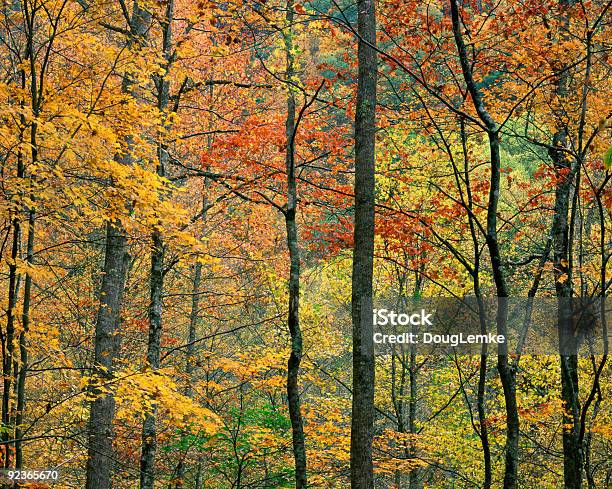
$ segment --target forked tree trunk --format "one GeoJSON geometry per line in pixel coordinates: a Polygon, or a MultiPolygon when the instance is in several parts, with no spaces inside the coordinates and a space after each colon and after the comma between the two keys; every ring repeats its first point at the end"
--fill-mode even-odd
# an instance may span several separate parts
{"type": "MultiPolygon", "coordinates": [[[[490,160],[490,185],[487,208],[486,242],[489,253],[498,301],[496,320],[498,334],[506,336],[508,310],[507,303],[508,292],[504,271],[502,267],[501,252],[497,235],[497,216],[501,187],[500,183],[501,169],[499,126],[493,119],[485,106],[481,92],[473,78],[472,69],[463,37],[459,12],[458,0],[450,0],[452,26],[464,80],[473,105],[486,130],[489,142],[490,160]]],[[[519,438],[519,420],[516,393],[516,373],[509,361],[507,344],[499,345],[497,366],[503,389],[507,422],[505,452],[504,489],[518,489],[519,438]]]]}
{"type": "MultiPolygon", "coordinates": [[[[120,337],[118,331],[129,259],[128,241],[126,231],[120,220],[107,223],[106,230],[104,268],[100,292],[100,304],[96,321],[94,366],[98,382],[104,383],[112,382],[115,360],[120,350],[120,337]]],[[[88,454],[86,468],[86,489],[110,489],[111,485],[113,458],[113,423],[115,411],[115,400],[112,393],[94,388],[91,393],[96,397],[91,406],[88,428],[88,454]]],[[[134,46],[143,42],[148,32],[152,17],[151,13],[142,8],[136,0],[134,4],[129,26],[130,34],[128,43],[134,46]]],[[[114,159],[121,164],[133,165],[133,140],[127,136],[125,152],[114,159]]],[[[133,84],[130,74],[126,73],[122,87],[124,93],[133,95],[133,84]]]]}
{"type": "MultiPolygon", "coordinates": [[[[572,190],[579,168],[578,161],[572,165],[567,153],[563,151],[567,144],[568,136],[565,123],[561,119],[553,138],[553,148],[549,152],[557,178],[552,229],[555,288],[557,299],[557,313],[560,350],[561,382],[561,398],[563,402],[563,429],[564,489],[580,489],[582,485],[583,447],[580,441],[580,428],[581,408],[579,398],[578,363],[577,354],[574,350],[571,297],[572,293],[572,274],[570,253],[572,248],[570,233],[570,202],[572,190]]],[[[557,77],[555,90],[558,98],[562,100],[568,96],[568,74],[566,66],[562,66],[557,77]]],[[[561,15],[566,15],[564,11],[571,4],[573,0],[560,0],[561,15]]],[[[560,19],[563,24],[569,25],[569,17],[560,19]]],[[[557,115],[559,119],[565,118],[565,113],[557,115]]],[[[587,78],[589,69],[587,66],[587,78]]]]}
{"type": "MultiPolygon", "coordinates": [[[[577,353],[572,351],[573,335],[571,298],[572,294],[572,271],[570,267],[569,211],[571,191],[578,165],[570,165],[565,153],[559,150],[551,150],[550,154],[557,176],[553,222],[552,226],[554,275],[557,300],[557,316],[560,347],[561,383],[561,397],[564,406],[563,417],[564,489],[577,489],[581,487],[583,459],[583,448],[579,442],[581,408],[578,395],[579,391],[577,353]]],[[[553,137],[553,146],[561,148],[565,147],[567,136],[564,129],[560,128],[553,137]]],[[[557,92],[560,97],[566,96],[567,74],[563,71],[557,83],[557,92]]]]}
{"type": "MultiPolygon", "coordinates": [[[[481,264],[481,259],[478,233],[474,216],[472,212],[474,206],[468,162],[467,135],[465,129],[465,120],[461,117],[460,124],[460,130],[464,163],[464,178],[466,189],[470,235],[472,239],[474,258],[472,276],[474,294],[477,300],[479,319],[480,334],[486,335],[488,327],[485,315],[485,310],[481,290],[480,278],[481,264]]],[[[480,355],[477,394],[477,409],[479,425],[478,435],[482,444],[484,469],[483,480],[483,489],[491,489],[492,479],[492,469],[491,452],[487,422],[486,395],[486,386],[488,366],[488,344],[482,343],[480,355]]]]}
{"type": "Polygon", "coordinates": [[[376,101],[377,65],[375,4],[374,0],[359,0],[357,4],[358,12],[358,80],[355,122],[355,180],[354,184],[355,202],[355,218],[352,281],[352,307],[353,371],[350,464],[351,474],[351,488],[356,489],[372,489],[374,485],[372,453],[372,446],[374,427],[374,393],[375,367],[373,345],[373,293],[372,289],[373,271],[374,240],[376,101]]]}

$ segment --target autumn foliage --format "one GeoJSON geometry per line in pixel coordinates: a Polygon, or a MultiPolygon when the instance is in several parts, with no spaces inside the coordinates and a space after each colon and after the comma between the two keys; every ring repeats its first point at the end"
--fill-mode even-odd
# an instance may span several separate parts
{"type": "MultiPolygon", "coordinates": [[[[110,434],[109,476],[114,488],[295,488],[295,427],[288,410],[287,371],[296,336],[288,327],[291,271],[287,218],[294,204],[299,254],[300,400],[309,487],[350,488],[351,344],[351,269],[354,216],[354,125],[357,84],[357,12],[353,2],[135,0],[4,0],[0,17],[0,318],[3,383],[0,428],[0,461],[4,469],[59,469],[60,481],[14,486],[108,489],[87,479],[96,420],[89,419],[93,403],[112,399],[110,434]],[[120,308],[109,329],[101,330],[109,257],[114,252],[126,272],[114,283],[120,308]],[[142,470],[144,452],[153,457],[149,483],[142,470]],[[113,231],[126,241],[113,249],[113,231]],[[296,117],[288,132],[291,99],[296,117]],[[294,174],[296,199],[292,202],[290,174],[294,174]],[[113,352],[99,350],[103,336],[113,352]]],[[[610,3],[605,1],[514,0],[378,0],[374,293],[401,303],[423,297],[499,296],[496,265],[512,297],[609,297],[612,284],[612,203],[610,3]],[[491,135],[496,137],[501,162],[497,190],[492,176],[491,135]],[[491,256],[491,220],[501,260],[491,256]],[[459,9],[454,26],[450,1],[459,9]],[[467,66],[457,48],[463,40],[467,66]],[[492,194],[500,200],[491,216],[492,194]],[[495,128],[482,119],[485,108],[495,128]],[[466,66],[475,86],[470,91],[466,66]]],[[[496,350],[484,355],[376,355],[374,487],[381,488],[505,487],[509,411],[496,350]]],[[[611,381],[607,356],[598,351],[565,364],[557,354],[510,356],[518,425],[517,488],[610,487],[611,381]],[[569,484],[564,466],[576,462],[582,486],[569,484]],[[569,442],[580,448],[579,457],[570,460],[569,442]],[[570,404],[567,384],[578,387],[570,404]]]]}

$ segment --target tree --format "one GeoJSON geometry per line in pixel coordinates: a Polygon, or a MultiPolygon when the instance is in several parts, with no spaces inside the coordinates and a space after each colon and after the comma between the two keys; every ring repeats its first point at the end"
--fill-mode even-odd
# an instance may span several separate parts
{"type": "Polygon", "coordinates": [[[353,332],[353,374],[351,430],[351,487],[358,489],[370,489],[374,487],[372,453],[372,442],[374,430],[374,393],[375,367],[373,345],[373,296],[372,283],[374,250],[375,158],[377,69],[375,1],[371,0],[361,0],[357,3],[358,13],[358,81],[355,120],[355,177],[354,238],[351,311],[353,332]]]}
{"type": "MultiPolygon", "coordinates": [[[[126,276],[129,264],[128,238],[120,217],[106,224],[104,272],[100,289],[100,304],[96,322],[94,363],[101,382],[112,380],[114,364],[120,348],[120,337],[117,333],[120,324],[126,276]]],[[[112,394],[104,390],[102,385],[93,388],[94,399],[91,406],[88,429],[89,433],[86,489],[109,489],[111,485],[113,454],[113,423],[115,407],[115,400],[112,394]]],[[[128,26],[128,47],[138,47],[144,42],[151,23],[151,13],[136,1],[130,16],[125,19],[128,26]]],[[[117,163],[128,166],[134,165],[134,144],[132,138],[127,136],[123,153],[116,156],[117,163]]],[[[122,86],[122,91],[129,96],[134,96],[134,82],[130,73],[126,73],[122,86]]]]}
{"type": "Polygon", "coordinates": [[[515,1],[381,0],[371,3],[269,0],[137,2],[143,16],[151,16],[142,38],[133,34],[133,3],[57,0],[8,1],[0,12],[0,338],[2,361],[0,463],[3,468],[60,468],[59,486],[89,487],[197,489],[352,486],[397,488],[496,487],[516,469],[516,486],[527,489],[609,486],[610,384],[606,341],[612,262],[612,167],[610,163],[610,1],[515,1]],[[448,298],[474,305],[480,316],[470,326],[484,334],[495,331],[494,317],[485,317],[504,288],[509,297],[507,325],[511,335],[506,364],[511,382],[494,370],[494,352],[486,344],[467,355],[439,355],[414,344],[388,355],[370,351],[371,306],[406,309],[448,298]],[[585,303],[591,341],[575,344],[567,329],[586,325],[574,319],[585,303]],[[521,434],[513,447],[506,436],[518,418],[521,434]],[[506,400],[509,383],[516,391],[516,406],[506,400]],[[357,21],[374,17],[381,25],[357,21]]]}
{"type": "MultiPolygon", "coordinates": [[[[461,30],[458,1],[451,0],[451,12],[453,31],[463,75],[472,103],[485,128],[489,142],[490,160],[490,183],[487,207],[486,238],[498,300],[496,319],[497,334],[506,335],[508,289],[502,263],[502,259],[498,237],[498,205],[501,189],[500,183],[501,165],[499,125],[491,116],[485,105],[481,92],[475,82],[461,30]]],[[[516,396],[516,374],[510,363],[506,345],[500,345],[498,353],[498,370],[503,386],[507,417],[507,429],[505,461],[504,489],[514,489],[518,487],[519,417],[516,396]]]]}
{"type": "Polygon", "coordinates": [[[287,32],[283,33],[287,63],[286,76],[288,82],[287,89],[287,115],[285,127],[286,144],[287,204],[283,212],[286,226],[286,238],[290,261],[289,282],[288,313],[287,323],[291,338],[291,350],[287,368],[287,397],[292,429],[293,452],[295,463],[295,489],[301,489],[307,487],[307,467],[304,431],[298,379],[303,351],[303,343],[300,325],[299,309],[300,293],[300,258],[299,241],[296,220],[298,201],[296,179],[295,144],[298,127],[307,105],[300,112],[296,121],[295,89],[293,85],[296,79],[293,38],[294,5],[293,1],[289,0],[287,4],[286,23],[287,32]]]}

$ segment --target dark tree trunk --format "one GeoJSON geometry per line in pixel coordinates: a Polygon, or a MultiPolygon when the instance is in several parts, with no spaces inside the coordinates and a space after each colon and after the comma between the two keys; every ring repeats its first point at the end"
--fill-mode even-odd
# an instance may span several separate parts
{"type": "MultiPolygon", "coordinates": [[[[19,335],[19,362],[14,362],[16,405],[14,416],[9,415],[9,421],[14,422],[14,468],[23,469],[22,430],[26,397],[26,380],[28,364],[27,335],[29,331],[31,301],[32,279],[30,272],[26,270],[22,312],[22,329],[19,335]]],[[[29,65],[29,74],[30,106],[34,119],[39,116],[41,100],[39,96],[39,74],[36,65],[33,45],[37,27],[35,10],[24,8],[23,12],[25,21],[24,30],[26,34],[25,60],[29,65]]],[[[16,273],[16,264],[13,259],[9,275],[9,308],[7,312],[7,336],[11,337],[7,350],[8,356],[14,360],[14,324],[16,317],[16,303],[19,293],[19,277],[16,273]]],[[[24,206],[23,212],[28,215],[25,262],[29,265],[33,264],[34,252],[36,211],[34,207],[35,197],[31,192],[29,196],[31,204],[24,206]]],[[[31,166],[38,162],[37,132],[38,124],[34,121],[29,125],[30,161],[31,166]]],[[[17,177],[25,181],[26,187],[32,185],[32,177],[27,177],[24,155],[20,149],[18,153],[17,170],[17,177]]],[[[13,224],[14,236],[12,256],[17,257],[21,243],[20,217],[16,216],[13,224]]],[[[19,71],[21,87],[24,92],[28,89],[28,75],[23,67],[19,71]]],[[[24,113],[20,114],[21,125],[20,140],[24,137],[25,129],[28,125],[24,113]]],[[[10,460],[10,446],[6,446],[6,459],[7,467],[11,467],[10,460]]],[[[10,396],[9,392],[4,392],[3,401],[10,396]]],[[[25,109],[25,100],[21,100],[21,107],[25,109]]],[[[49,49],[53,42],[53,36],[49,41],[49,49]]],[[[14,487],[22,487],[18,481],[14,487]]],[[[24,191],[21,196],[26,196],[24,191]]]]}
{"type": "MultiPolygon", "coordinates": [[[[474,205],[468,164],[469,160],[467,144],[467,135],[465,129],[465,120],[460,118],[460,130],[464,163],[464,179],[467,199],[468,221],[474,254],[472,276],[474,293],[477,299],[479,318],[480,333],[486,335],[488,330],[480,283],[480,273],[481,259],[479,237],[477,230],[477,223],[473,214],[474,205]]],[[[492,472],[491,451],[486,417],[486,386],[488,366],[488,347],[485,342],[481,348],[477,394],[477,409],[479,424],[479,430],[478,435],[481,441],[483,452],[484,471],[483,482],[483,489],[490,489],[492,482],[492,472]]]]}
{"type": "MultiPolygon", "coordinates": [[[[307,487],[307,470],[304,432],[299,387],[299,373],[303,347],[299,316],[300,274],[300,254],[296,219],[297,207],[297,190],[295,170],[295,140],[297,128],[296,121],[296,107],[294,89],[289,83],[288,88],[286,125],[285,129],[286,143],[287,203],[284,213],[286,228],[286,236],[290,262],[288,318],[287,322],[291,340],[291,349],[287,369],[287,392],[288,406],[292,429],[292,439],[295,468],[295,488],[299,489],[307,487]]],[[[290,82],[295,75],[293,46],[293,37],[292,26],[294,13],[293,8],[293,0],[288,0],[286,18],[287,30],[284,36],[287,65],[286,77],[290,82]]]]}
{"type": "MultiPolygon", "coordinates": [[[[481,348],[477,394],[477,409],[479,424],[479,434],[483,450],[484,472],[483,489],[490,489],[492,482],[492,474],[491,455],[486,416],[486,406],[485,393],[487,372],[488,350],[487,345],[485,342],[481,348]]],[[[475,287],[477,296],[480,322],[480,330],[481,334],[487,334],[487,329],[484,306],[480,294],[479,282],[477,282],[475,287]]]]}
{"type": "MultiPolygon", "coordinates": [[[[415,347],[411,344],[409,372],[409,388],[410,390],[409,405],[408,432],[412,434],[418,433],[416,425],[417,395],[418,384],[417,383],[418,368],[415,347]]],[[[422,482],[419,476],[421,471],[419,469],[415,468],[410,471],[409,478],[409,489],[422,489],[422,482]]],[[[416,450],[413,442],[411,442],[409,453],[410,458],[416,458],[416,450]]]]}
{"type": "MultiPolygon", "coordinates": [[[[555,204],[552,228],[555,287],[557,299],[558,327],[560,348],[561,382],[561,397],[564,406],[563,423],[564,487],[568,489],[577,489],[581,488],[583,458],[582,447],[579,441],[580,423],[580,413],[577,353],[572,351],[573,336],[571,299],[572,293],[572,271],[570,266],[569,211],[572,185],[578,166],[571,167],[564,152],[553,149],[550,153],[558,179],[555,191],[555,204]]],[[[553,137],[553,146],[565,147],[567,136],[564,129],[559,129],[553,137]]],[[[562,74],[556,89],[560,96],[565,96],[566,74],[562,74]]]]}
{"type": "MultiPolygon", "coordinates": [[[[162,296],[164,280],[164,266],[165,246],[162,234],[159,229],[155,229],[151,236],[152,245],[151,254],[150,289],[149,320],[149,333],[147,347],[147,359],[148,367],[153,371],[160,368],[160,352],[162,329],[162,296]]],[[[155,473],[155,462],[157,447],[157,433],[156,424],[157,408],[154,402],[151,412],[147,413],[143,424],[142,437],[142,446],[140,462],[140,489],[154,489],[155,473]]],[[[169,82],[167,78],[172,62],[172,25],[174,10],[174,0],[169,0],[166,5],[165,21],[163,25],[163,42],[162,47],[165,64],[165,73],[155,79],[157,90],[157,107],[163,115],[166,111],[169,103],[169,82]]],[[[158,141],[158,150],[157,173],[161,177],[165,177],[165,171],[168,159],[168,153],[166,145],[163,141],[158,141]]]]}
{"type": "MultiPolygon", "coordinates": [[[[6,333],[2,339],[2,367],[3,380],[2,403],[2,425],[8,427],[11,425],[11,414],[10,409],[13,375],[12,368],[14,360],[15,332],[15,325],[17,301],[17,260],[19,256],[19,251],[21,239],[21,224],[18,216],[13,218],[12,231],[11,261],[9,265],[8,302],[7,312],[6,333]]],[[[8,429],[2,431],[2,438],[4,449],[4,468],[10,468],[12,465],[12,459],[11,455],[12,447],[9,442],[12,437],[11,433],[8,429]]]]}
{"type": "MultiPolygon", "coordinates": [[[[200,296],[200,287],[202,272],[202,264],[197,261],[193,268],[192,291],[192,300],[187,337],[187,342],[185,363],[186,383],[184,392],[187,397],[193,397],[193,374],[195,370],[196,360],[196,348],[197,328],[200,308],[199,304],[200,296]]],[[[176,481],[175,488],[179,489],[185,486],[185,460],[182,456],[177,465],[176,472],[176,481]]],[[[198,477],[201,476],[201,462],[198,462],[196,476],[196,487],[198,477]]],[[[204,210],[201,220],[206,221],[206,211],[204,210]]],[[[205,200],[203,207],[205,210],[207,205],[205,200]]]]}
{"type": "MultiPolygon", "coordinates": [[[[149,327],[149,332],[147,348],[147,360],[148,366],[153,372],[160,367],[160,352],[162,328],[162,304],[164,252],[164,244],[160,231],[155,231],[152,236],[150,284],[149,327]]],[[[153,489],[155,477],[155,457],[157,446],[156,415],[157,409],[153,402],[152,411],[145,416],[142,434],[142,448],[140,462],[140,489],[153,489]]]]}
{"type": "MultiPolygon", "coordinates": [[[[22,236],[20,215],[16,214],[12,221],[12,231],[11,260],[9,265],[8,300],[6,333],[2,338],[2,366],[3,380],[2,403],[2,424],[7,428],[11,426],[12,417],[11,410],[11,395],[13,383],[13,368],[15,352],[15,323],[17,314],[18,288],[18,280],[17,263],[20,253],[22,236]]],[[[4,468],[12,468],[12,452],[13,448],[9,441],[12,437],[12,433],[7,429],[2,432],[3,445],[5,449],[4,458],[4,468]]],[[[25,168],[23,154],[19,151],[17,163],[17,178],[25,179],[25,168]]],[[[25,75],[22,73],[22,88],[25,88],[25,75]]]]}
{"type": "MultiPolygon", "coordinates": [[[[572,189],[579,167],[578,160],[573,166],[564,150],[568,142],[567,126],[563,120],[565,113],[557,115],[559,121],[556,132],[553,136],[553,148],[549,152],[556,174],[555,200],[552,230],[555,289],[557,298],[558,328],[560,349],[561,383],[561,398],[563,402],[563,431],[564,485],[565,489],[580,489],[582,483],[583,449],[580,439],[580,424],[581,410],[579,398],[578,368],[577,355],[573,350],[572,311],[571,303],[572,289],[571,240],[569,212],[572,189]]],[[[568,73],[565,66],[562,66],[557,77],[555,90],[558,98],[562,100],[568,96],[568,73]]],[[[573,0],[560,0],[561,14],[573,0]]],[[[570,19],[562,17],[561,22],[568,25],[570,19]]]]}
{"type": "Polygon", "coordinates": [[[200,297],[200,288],[202,272],[202,264],[198,261],[194,267],[193,285],[192,292],[192,301],[188,333],[188,345],[186,351],[185,369],[187,376],[187,383],[185,393],[190,398],[193,393],[192,385],[193,381],[193,375],[195,363],[195,353],[196,347],[195,343],[197,336],[197,329],[200,307],[199,303],[200,297]]]}
{"type": "MultiPolygon", "coordinates": [[[[32,278],[30,273],[26,273],[25,279],[22,318],[22,330],[19,338],[20,360],[17,382],[17,402],[15,424],[15,469],[23,469],[23,460],[22,439],[23,435],[22,428],[23,423],[26,397],[26,380],[28,368],[28,360],[27,335],[29,331],[31,302],[32,278]]],[[[26,255],[26,261],[29,265],[33,265],[35,232],[35,221],[36,213],[34,209],[30,209],[29,213],[26,255]]]]}
{"type": "MultiPolygon", "coordinates": [[[[480,91],[473,78],[472,69],[463,37],[459,15],[458,0],[450,0],[452,25],[463,76],[473,105],[486,130],[489,141],[490,157],[490,185],[487,209],[486,243],[489,252],[498,300],[496,319],[498,334],[506,336],[507,318],[507,302],[508,292],[504,272],[502,266],[501,253],[497,236],[497,211],[501,188],[500,184],[501,164],[498,124],[492,118],[486,108],[480,91]]],[[[504,489],[518,489],[519,428],[519,420],[516,396],[516,373],[508,358],[507,344],[499,345],[497,366],[503,388],[507,423],[505,454],[504,489]]]]}
{"type": "MultiPolygon", "coordinates": [[[[22,426],[24,417],[26,386],[26,381],[28,365],[27,335],[29,331],[31,302],[32,278],[30,273],[26,271],[25,278],[24,293],[22,311],[22,330],[19,337],[20,363],[17,378],[17,401],[15,421],[15,468],[20,470],[23,466],[22,433],[22,426]]],[[[36,212],[33,206],[35,199],[35,195],[30,195],[31,204],[28,210],[28,220],[26,254],[26,261],[29,265],[33,265],[34,255],[35,229],[36,212]]],[[[32,124],[30,130],[31,160],[34,165],[38,160],[37,137],[37,124],[32,124]]],[[[37,91],[32,92],[32,105],[34,109],[34,114],[38,115],[38,108],[37,91]]]]}
{"type": "MultiPolygon", "coordinates": [[[[95,347],[94,366],[98,380],[102,384],[112,382],[114,363],[120,349],[119,325],[129,259],[128,242],[126,232],[119,219],[106,224],[104,271],[100,291],[100,301],[95,330],[95,347]]],[[[91,406],[88,428],[88,454],[86,468],[86,489],[109,489],[111,485],[113,454],[113,423],[115,411],[115,400],[112,393],[102,392],[94,387],[91,391],[95,398],[91,406]]],[[[137,46],[143,42],[148,32],[152,16],[135,1],[129,27],[130,31],[128,45],[137,46]]],[[[125,154],[115,156],[117,162],[126,165],[133,165],[133,140],[127,136],[125,154]]],[[[122,87],[124,93],[133,95],[133,82],[129,73],[126,73],[122,87]]]]}
{"type": "Polygon", "coordinates": [[[351,488],[356,489],[370,489],[374,487],[372,452],[374,425],[374,393],[375,367],[373,347],[373,293],[372,289],[374,242],[376,99],[377,69],[375,0],[359,0],[357,4],[358,12],[358,80],[355,122],[355,218],[352,278],[353,372],[350,463],[351,471],[351,488]]]}
{"type": "MultiPolygon", "coordinates": [[[[420,366],[417,361],[416,348],[411,344],[409,354],[392,352],[391,359],[391,396],[397,422],[397,431],[403,433],[418,434],[417,421],[418,395],[418,378],[420,366]],[[398,377],[396,363],[399,365],[399,380],[398,377]],[[406,397],[406,386],[409,393],[406,397]],[[407,420],[405,414],[407,405],[407,420]]],[[[395,475],[395,487],[399,489],[405,486],[404,481],[408,479],[408,489],[419,489],[423,488],[422,470],[415,467],[410,470],[406,478],[401,470],[396,470],[395,475]]],[[[399,284],[398,308],[402,308],[405,303],[404,286],[408,276],[404,273],[397,277],[399,284]]],[[[415,276],[415,283],[412,296],[414,300],[420,298],[422,291],[422,284],[421,271],[416,271],[415,276]]],[[[417,451],[414,441],[410,440],[404,447],[404,456],[408,459],[416,459],[417,451]]],[[[410,333],[416,334],[416,328],[412,324],[410,333]]]]}

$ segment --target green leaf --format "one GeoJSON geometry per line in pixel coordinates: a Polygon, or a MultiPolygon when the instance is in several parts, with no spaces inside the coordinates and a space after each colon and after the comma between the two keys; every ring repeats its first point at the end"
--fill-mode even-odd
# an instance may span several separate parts
{"type": "Polygon", "coordinates": [[[606,152],[603,159],[605,169],[608,170],[612,169],[612,146],[610,146],[606,152]]]}

